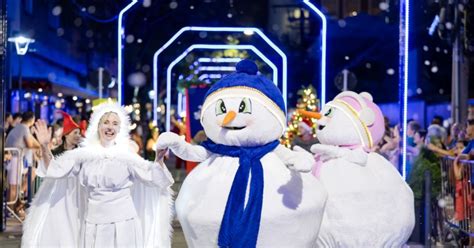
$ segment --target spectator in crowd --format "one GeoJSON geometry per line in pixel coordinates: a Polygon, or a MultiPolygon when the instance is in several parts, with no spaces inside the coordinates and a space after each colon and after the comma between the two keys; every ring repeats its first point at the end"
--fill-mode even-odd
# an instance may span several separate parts
{"type": "Polygon", "coordinates": [[[439,210],[437,203],[437,198],[441,191],[441,179],[440,156],[427,147],[431,145],[436,146],[440,146],[440,137],[428,131],[425,143],[427,145],[421,145],[423,133],[424,132],[420,131],[415,134],[419,149],[419,153],[413,162],[412,168],[407,181],[413,191],[415,199],[415,212],[416,222],[414,231],[410,240],[416,242],[421,242],[424,240],[423,233],[423,225],[424,221],[423,214],[423,196],[424,175],[426,171],[429,171],[431,175],[431,200],[432,224],[433,222],[431,233],[432,237],[438,237],[437,227],[440,219],[439,210]]]}
{"type": "MultiPolygon", "coordinates": [[[[392,135],[392,131],[390,127],[390,122],[388,118],[389,117],[384,116],[384,118],[385,130],[383,139],[381,140],[377,146],[377,150],[378,150],[386,144],[388,139],[390,139],[392,135]]],[[[383,153],[382,155],[384,155],[383,153]]]]}
{"type": "Polygon", "coordinates": [[[440,141],[444,144],[446,144],[447,138],[447,132],[445,128],[443,126],[443,119],[441,116],[437,115],[435,115],[430,125],[427,130],[429,134],[431,132],[436,132],[436,135],[440,137],[441,137],[441,140],[440,141]]]}
{"type": "Polygon", "coordinates": [[[154,161],[155,159],[155,145],[159,136],[159,128],[157,127],[153,127],[150,132],[149,138],[147,139],[146,148],[146,158],[151,161],[154,161]]]}
{"type": "Polygon", "coordinates": [[[13,130],[13,118],[12,114],[7,112],[6,114],[5,112],[4,127],[4,135],[7,135],[12,128],[13,130]]]}
{"type": "MultiPolygon", "coordinates": [[[[8,135],[5,142],[5,146],[8,147],[18,148],[22,151],[20,155],[14,154],[11,160],[10,166],[11,167],[7,168],[9,188],[8,201],[10,202],[14,200],[17,194],[17,187],[21,182],[21,177],[18,177],[18,170],[22,171],[22,167],[23,163],[24,155],[23,151],[28,148],[31,149],[36,149],[40,148],[40,144],[38,142],[33,136],[30,131],[30,127],[35,123],[35,117],[33,112],[30,111],[23,113],[21,123],[15,126],[8,135]]],[[[21,204],[10,204],[10,208],[14,210],[22,219],[25,215],[23,207],[21,204]]]]}
{"type": "Polygon", "coordinates": [[[12,126],[14,127],[18,124],[20,124],[22,120],[22,115],[23,117],[22,113],[18,113],[20,112],[13,114],[13,121],[12,126]]]}
{"type": "Polygon", "coordinates": [[[468,110],[468,114],[467,119],[470,120],[474,120],[474,105],[469,105],[468,110]]]}
{"type": "Polygon", "coordinates": [[[447,139],[447,134],[445,129],[441,126],[437,124],[432,124],[428,127],[427,134],[427,138],[426,142],[427,144],[427,148],[435,153],[440,156],[451,156],[454,154],[446,148],[445,143],[447,139]]]}
{"type": "Polygon", "coordinates": [[[70,115],[65,112],[61,111],[63,118],[63,124],[61,140],[61,144],[51,151],[54,156],[62,154],[63,152],[77,148],[82,139],[82,131],[80,127],[73,119],[70,115]]]}
{"type": "Polygon", "coordinates": [[[143,157],[144,153],[144,144],[141,134],[140,136],[139,127],[140,127],[138,123],[136,123],[138,127],[130,131],[130,138],[135,142],[138,154],[143,157]]]}
{"type": "Polygon", "coordinates": [[[194,145],[201,145],[201,143],[207,140],[207,136],[205,132],[203,131],[205,130],[201,130],[197,132],[193,138],[191,142],[194,145]]]}
{"type": "Polygon", "coordinates": [[[454,148],[458,142],[458,140],[462,140],[463,139],[462,134],[463,136],[463,125],[459,123],[454,123],[451,125],[450,132],[447,143],[447,148],[450,149],[454,148]]]}
{"type": "Polygon", "coordinates": [[[63,119],[59,119],[61,120],[57,120],[50,128],[52,129],[52,134],[51,147],[49,147],[53,150],[62,145],[62,141],[63,123],[63,119]]]}
{"type": "Polygon", "coordinates": [[[5,126],[6,134],[7,136],[11,130],[18,124],[21,122],[21,118],[22,114],[20,113],[16,113],[12,115],[8,113],[7,113],[5,117],[5,125],[6,123],[10,124],[7,126],[9,127],[5,126]],[[11,118],[8,116],[9,114],[11,117],[11,118]]]}
{"type": "Polygon", "coordinates": [[[421,150],[425,147],[425,140],[427,132],[424,130],[420,129],[415,132],[413,137],[413,141],[415,145],[416,146],[407,146],[407,172],[406,170],[407,180],[408,180],[411,173],[411,168],[415,160],[419,155],[421,150]]]}
{"type": "Polygon", "coordinates": [[[303,121],[298,124],[298,129],[299,135],[296,135],[293,140],[292,145],[293,146],[299,146],[306,150],[306,151],[310,151],[311,146],[317,142],[316,138],[313,134],[312,128],[309,124],[304,121],[303,121]]]}
{"type": "Polygon", "coordinates": [[[398,167],[399,148],[400,140],[401,142],[400,135],[400,131],[398,125],[394,126],[396,127],[390,128],[389,127],[390,133],[390,135],[386,134],[385,134],[383,138],[386,142],[379,148],[378,152],[387,159],[396,167],[398,167]]]}
{"type": "Polygon", "coordinates": [[[408,121],[406,134],[407,136],[407,145],[413,147],[417,146],[416,145],[414,141],[414,137],[415,133],[421,129],[421,128],[420,124],[416,121],[414,120],[408,121]]]}
{"type": "Polygon", "coordinates": [[[468,143],[467,145],[462,152],[463,155],[464,153],[464,158],[469,159],[473,159],[474,157],[474,119],[472,119],[468,121],[468,124],[466,128],[466,138],[468,139],[468,143]]]}

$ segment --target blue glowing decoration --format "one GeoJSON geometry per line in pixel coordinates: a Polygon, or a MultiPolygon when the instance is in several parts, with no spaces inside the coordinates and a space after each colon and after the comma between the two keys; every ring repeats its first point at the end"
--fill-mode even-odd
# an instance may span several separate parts
{"type": "MultiPolygon", "coordinates": [[[[198,27],[188,26],[181,29],[176,33],[161,47],[154,53],[153,62],[153,83],[156,90],[158,83],[158,61],[159,55],[178,39],[183,33],[188,32],[225,32],[242,33],[248,36],[253,35],[257,35],[265,41],[272,49],[278,53],[282,60],[282,94],[284,98],[286,104],[287,88],[287,58],[283,51],[277,46],[260,30],[256,28],[252,27],[198,27]]],[[[157,120],[157,115],[156,110],[158,98],[155,98],[154,103],[155,110],[154,113],[154,119],[157,120]]]]}
{"type": "Polygon", "coordinates": [[[303,0],[303,3],[307,5],[310,9],[314,11],[319,18],[320,18],[322,23],[321,34],[321,69],[320,90],[320,94],[319,92],[320,98],[321,108],[326,102],[326,67],[327,59],[326,61],[327,45],[327,20],[324,14],[313,4],[308,0],[303,0]]]}
{"type": "Polygon", "coordinates": [[[242,58],[237,58],[239,57],[233,58],[212,58],[202,57],[198,59],[199,64],[200,63],[211,63],[209,62],[216,63],[236,63],[242,60],[242,58]]]}
{"type": "Polygon", "coordinates": [[[406,168],[407,158],[406,154],[407,148],[407,139],[406,135],[407,125],[407,112],[408,90],[408,76],[409,54],[409,27],[410,21],[409,17],[410,11],[410,4],[409,0],[400,0],[400,39],[399,50],[400,48],[399,57],[399,101],[401,106],[400,115],[400,119],[402,122],[402,136],[401,165],[401,173],[403,178],[406,179],[406,168]]]}
{"type": "Polygon", "coordinates": [[[436,15],[431,25],[430,26],[429,30],[428,32],[431,37],[434,33],[440,21],[439,17],[440,16],[436,15]]]}
{"type": "Polygon", "coordinates": [[[132,0],[130,3],[121,10],[118,16],[118,29],[117,36],[118,42],[118,47],[117,52],[118,50],[117,61],[118,66],[117,73],[118,95],[118,99],[117,99],[119,104],[122,104],[122,90],[123,86],[122,71],[123,62],[122,53],[123,47],[122,43],[125,33],[123,22],[123,15],[134,5],[139,1],[137,0],[132,0]]]}
{"type": "Polygon", "coordinates": [[[210,79],[217,79],[222,78],[222,74],[203,74],[199,76],[199,80],[202,81],[210,79]]]}
{"type": "Polygon", "coordinates": [[[198,69],[200,71],[226,71],[231,72],[235,71],[235,66],[199,66],[198,69]]]}
{"type": "Polygon", "coordinates": [[[182,114],[184,112],[185,108],[183,105],[185,104],[184,95],[180,92],[178,92],[178,96],[177,111],[179,112],[177,112],[180,117],[183,117],[182,114]]]}
{"type": "MultiPolygon", "coordinates": [[[[227,45],[205,44],[194,44],[187,48],[185,51],[168,65],[166,78],[167,82],[166,95],[166,130],[169,131],[170,129],[170,124],[171,120],[170,116],[171,108],[171,82],[172,70],[176,64],[177,64],[187,56],[191,52],[196,49],[219,50],[229,49],[242,50],[251,50],[269,66],[273,69],[273,81],[278,87],[278,70],[277,66],[273,63],[259,50],[255,47],[251,45],[227,45]]],[[[154,83],[154,91],[158,93],[158,79],[154,83]]],[[[154,109],[157,109],[157,98],[155,98],[154,103],[154,109]]],[[[154,110],[154,120],[157,124],[157,114],[154,110]]],[[[285,102],[286,105],[286,98],[284,98],[285,102]]]]}

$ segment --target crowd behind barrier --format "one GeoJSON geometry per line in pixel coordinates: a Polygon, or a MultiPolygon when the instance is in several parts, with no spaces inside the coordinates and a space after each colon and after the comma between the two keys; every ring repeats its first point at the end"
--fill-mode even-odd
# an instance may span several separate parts
{"type": "Polygon", "coordinates": [[[443,220],[448,228],[454,230],[458,234],[456,238],[459,244],[474,246],[474,229],[473,202],[472,187],[474,182],[472,181],[474,165],[474,160],[460,160],[453,157],[446,156],[441,160],[442,187],[440,200],[440,204],[439,204],[443,211],[443,220]]]}

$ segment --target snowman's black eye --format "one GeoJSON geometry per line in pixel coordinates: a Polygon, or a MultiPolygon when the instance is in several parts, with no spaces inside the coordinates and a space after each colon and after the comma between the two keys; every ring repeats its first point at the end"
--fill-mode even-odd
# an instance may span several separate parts
{"type": "Polygon", "coordinates": [[[223,114],[225,114],[227,112],[225,104],[223,100],[221,99],[219,99],[216,103],[215,111],[216,115],[217,116],[223,114]]]}
{"type": "Polygon", "coordinates": [[[324,115],[324,116],[329,117],[330,117],[333,111],[332,107],[331,109],[330,107],[325,114],[324,115]]]}
{"type": "Polygon", "coordinates": [[[251,114],[252,110],[252,107],[251,102],[249,98],[243,98],[240,104],[239,109],[239,113],[247,113],[251,114]]]}

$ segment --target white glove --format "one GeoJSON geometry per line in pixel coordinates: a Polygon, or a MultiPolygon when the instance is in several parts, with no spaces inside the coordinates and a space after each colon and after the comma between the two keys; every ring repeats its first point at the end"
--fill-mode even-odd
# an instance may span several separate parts
{"type": "MultiPolygon", "coordinates": [[[[181,137],[174,133],[170,132],[166,132],[159,135],[155,150],[158,152],[163,152],[161,150],[169,148],[176,156],[184,160],[196,162],[202,162],[209,158],[210,154],[204,147],[197,145],[192,145],[188,143],[181,137]]],[[[162,154],[158,154],[161,156],[162,154]]]]}
{"type": "Polygon", "coordinates": [[[340,147],[335,146],[331,145],[317,144],[315,144],[310,147],[311,152],[317,156],[319,155],[320,161],[321,159],[324,163],[325,162],[329,160],[339,158],[343,156],[342,152],[340,147]]]}
{"type": "Polygon", "coordinates": [[[299,146],[296,146],[291,150],[280,144],[275,150],[276,155],[281,159],[286,166],[293,170],[301,172],[310,172],[315,162],[313,155],[299,146]]]}
{"type": "Polygon", "coordinates": [[[156,145],[155,150],[162,150],[167,148],[171,148],[171,149],[179,147],[184,141],[185,144],[185,142],[180,136],[175,133],[171,132],[165,132],[161,134],[160,134],[157,141],[156,145]]]}
{"type": "Polygon", "coordinates": [[[310,172],[315,163],[314,157],[313,154],[312,154],[301,147],[299,146],[294,146],[293,149],[294,152],[292,156],[288,162],[293,165],[291,166],[293,167],[289,167],[296,171],[303,172],[310,172]]]}
{"type": "Polygon", "coordinates": [[[325,162],[329,160],[340,158],[344,158],[350,162],[355,163],[361,165],[365,165],[367,161],[368,154],[360,148],[352,150],[347,148],[340,147],[331,145],[319,144],[315,144],[310,148],[311,152],[315,154],[315,157],[319,155],[319,159],[325,162]]]}

